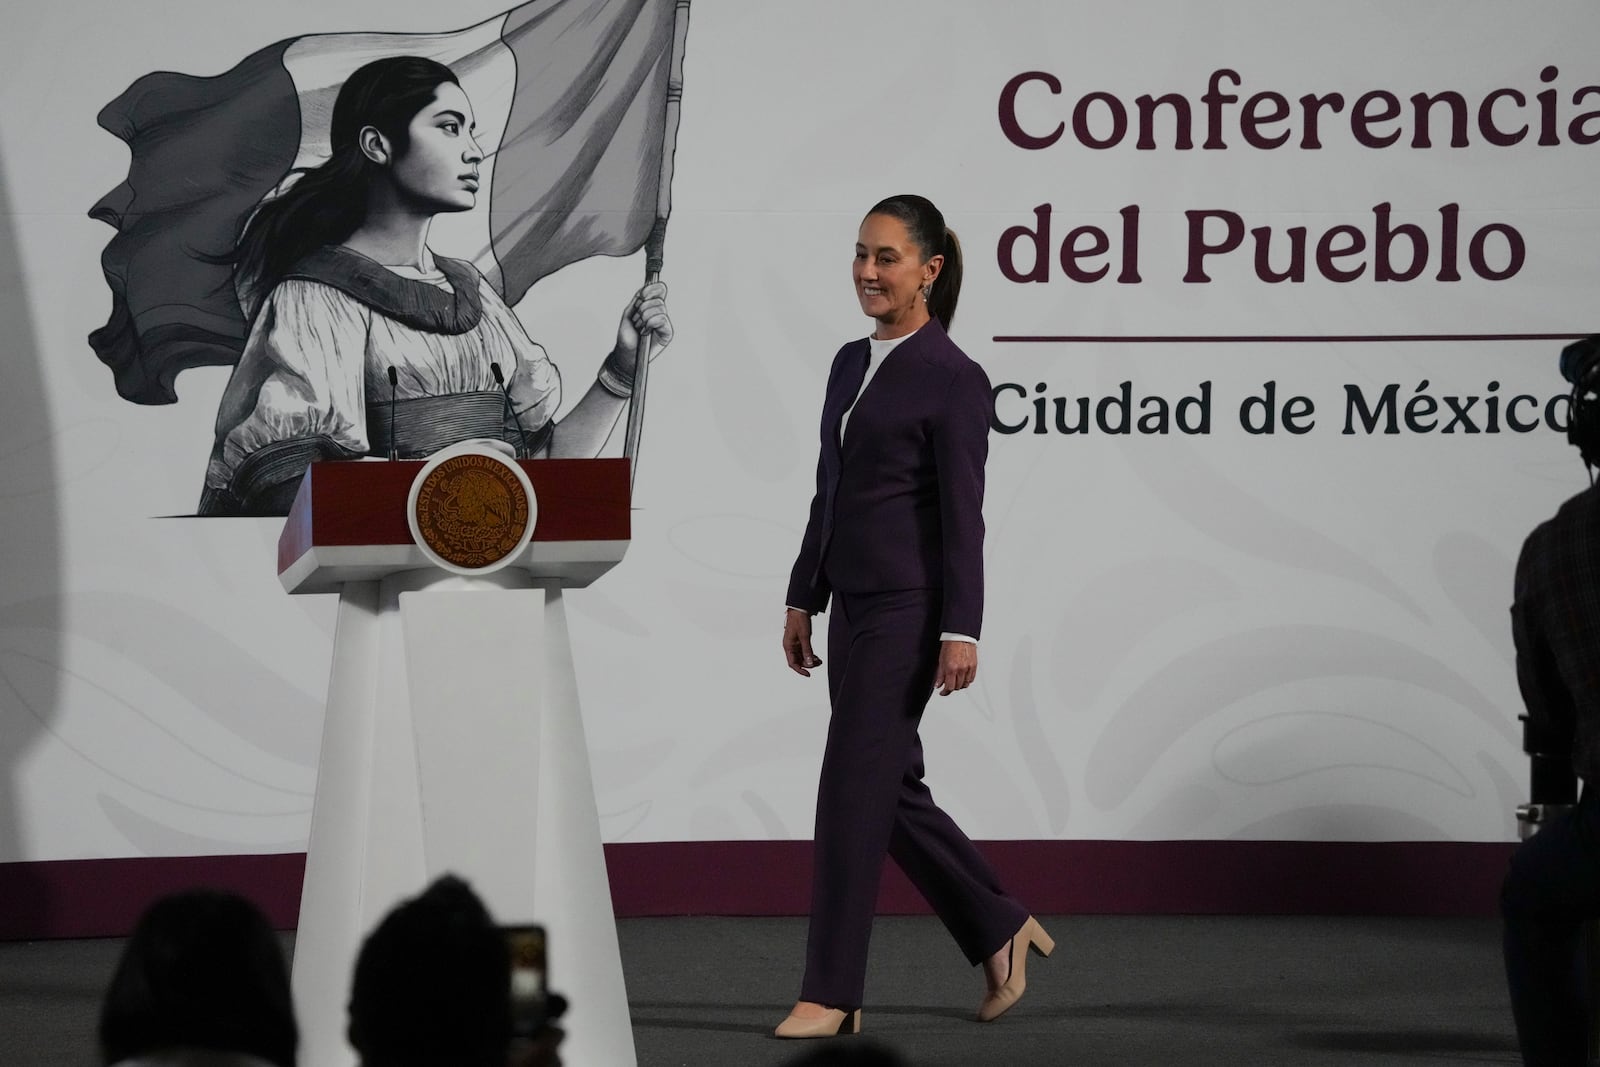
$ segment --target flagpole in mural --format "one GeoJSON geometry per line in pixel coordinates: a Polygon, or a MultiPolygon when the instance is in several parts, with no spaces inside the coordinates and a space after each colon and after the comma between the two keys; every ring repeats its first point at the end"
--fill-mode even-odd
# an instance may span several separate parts
{"type": "MultiPolygon", "coordinates": [[[[646,285],[659,281],[664,264],[665,232],[671,209],[671,190],[677,133],[680,119],[683,82],[683,63],[688,27],[690,0],[678,0],[675,11],[671,63],[666,96],[663,146],[656,221],[646,243],[646,285]]],[[[630,479],[637,480],[638,450],[642,433],[649,366],[654,347],[654,333],[644,332],[639,339],[633,392],[629,404],[624,453],[630,464],[630,479]]]]}

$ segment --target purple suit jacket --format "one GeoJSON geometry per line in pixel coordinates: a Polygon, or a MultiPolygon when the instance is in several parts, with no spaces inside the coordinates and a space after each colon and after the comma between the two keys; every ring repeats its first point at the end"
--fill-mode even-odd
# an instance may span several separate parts
{"type": "Polygon", "coordinates": [[[935,319],[891,352],[851,410],[850,403],[869,346],[865,338],[845,345],[833,359],[822,416],[817,486],[801,548],[791,574],[786,603],[813,612],[824,610],[833,591],[852,594],[914,589],[942,590],[941,630],[980,637],[983,603],[983,489],[993,397],[986,373],[953,343],[935,319]],[[841,448],[837,431],[846,409],[851,413],[841,448]]]}

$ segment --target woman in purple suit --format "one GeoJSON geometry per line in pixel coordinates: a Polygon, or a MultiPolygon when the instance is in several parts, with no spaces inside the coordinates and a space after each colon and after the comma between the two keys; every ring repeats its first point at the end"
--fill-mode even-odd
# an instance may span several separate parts
{"type": "Polygon", "coordinates": [[[789,587],[782,643],[789,668],[806,677],[821,662],[812,649],[812,615],[830,606],[828,680],[832,713],[818,790],[810,928],[800,1000],[774,1033],[789,1039],[859,1032],[868,943],[884,854],[891,856],[937,912],[971,963],[984,966],[987,989],[977,1019],[990,1022],[1008,1010],[1023,993],[1028,949],[1048,956],[1054,943],[1022,905],[1002,891],[992,870],[955,823],[935,804],[925,783],[918,723],[934,689],[945,695],[968,687],[975,677],[983,595],[982,500],[992,397],[987,376],[946,335],[961,287],[961,248],[936,207],[922,196],[900,195],[874,205],[860,226],[852,270],[858,302],[876,324],[872,336],[843,346],[833,361],[822,416],[817,489],[789,587]]]}

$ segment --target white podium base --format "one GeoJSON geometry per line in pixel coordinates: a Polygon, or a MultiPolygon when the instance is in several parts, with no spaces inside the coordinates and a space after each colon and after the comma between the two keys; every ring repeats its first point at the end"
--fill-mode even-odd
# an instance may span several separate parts
{"type": "Polygon", "coordinates": [[[348,1067],[357,1058],[344,1039],[350,978],[360,942],[393,906],[448,871],[468,879],[500,924],[539,922],[548,927],[550,987],[570,998],[563,1055],[567,1062],[630,1067],[636,1058],[560,585],[508,569],[486,577],[460,578],[436,570],[400,573],[378,582],[348,583],[342,591],[292,978],[295,1007],[302,1035],[301,1067],[348,1067]]]}

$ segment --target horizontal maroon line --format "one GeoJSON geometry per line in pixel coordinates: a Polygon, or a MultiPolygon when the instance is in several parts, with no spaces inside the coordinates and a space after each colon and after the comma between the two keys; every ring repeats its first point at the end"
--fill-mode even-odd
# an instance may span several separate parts
{"type": "Polygon", "coordinates": [[[257,904],[277,929],[292,929],[296,926],[306,854],[287,854],[157,858],[153,857],[10,863],[0,864],[0,940],[28,940],[44,938],[126,936],[146,906],[165,895],[185,889],[208,888],[236,892],[257,904]]]}
{"type": "Polygon", "coordinates": [[[1475,342],[1527,340],[1550,341],[1580,339],[1591,335],[1583,333],[1504,333],[1500,334],[1397,334],[1237,335],[996,335],[992,340],[997,343],[1310,343],[1413,342],[1475,342]]]}
{"type": "MultiPolygon", "coordinates": [[[[1011,893],[1039,914],[1347,914],[1429,916],[1489,916],[1495,914],[1498,889],[1514,844],[1473,842],[1109,841],[1024,840],[980,842],[981,849],[1011,893]]],[[[305,855],[283,855],[82,860],[0,864],[0,940],[126,935],[146,905],[166,893],[200,886],[234,891],[256,902],[279,929],[296,926],[305,855]]],[[[700,915],[733,916],[805,915],[811,878],[811,841],[722,841],[608,844],[604,847],[617,917],[700,915]]],[[[887,862],[878,904],[880,914],[927,914],[929,909],[896,866],[887,862]]]]}

